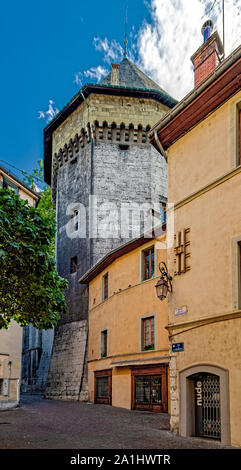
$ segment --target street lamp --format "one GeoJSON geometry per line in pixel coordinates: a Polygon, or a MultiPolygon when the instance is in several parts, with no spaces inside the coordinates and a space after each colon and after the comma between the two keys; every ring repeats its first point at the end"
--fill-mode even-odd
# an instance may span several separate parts
{"type": "Polygon", "coordinates": [[[161,273],[161,277],[155,286],[156,288],[157,296],[161,301],[165,299],[167,297],[167,293],[172,291],[172,278],[169,274],[165,262],[160,262],[159,265],[159,269],[161,273]]]}

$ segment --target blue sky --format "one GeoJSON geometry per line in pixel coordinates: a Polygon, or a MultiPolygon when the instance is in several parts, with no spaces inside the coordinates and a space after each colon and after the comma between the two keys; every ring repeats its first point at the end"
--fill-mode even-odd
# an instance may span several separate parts
{"type": "MultiPolygon", "coordinates": [[[[125,24],[125,7],[128,3],[128,25],[129,57],[144,71],[176,98],[180,99],[193,87],[193,78],[190,57],[201,43],[200,29],[207,16],[213,20],[221,35],[221,0],[126,0],[110,0],[85,2],[87,0],[43,0],[35,2],[28,0],[13,0],[1,4],[0,46],[1,50],[0,97],[1,107],[1,137],[0,164],[4,165],[3,160],[20,169],[30,171],[43,156],[43,130],[47,123],[49,104],[51,99],[53,109],[61,110],[85,82],[97,82],[109,69],[111,62],[121,61],[125,24]]],[[[227,53],[240,44],[241,0],[225,0],[227,12],[227,53]]],[[[9,166],[19,178],[21,173],[9,166]]]]}
{"type": "MultiPolygon", "coordinates": [[[[57,108],[61,109],[79,89],[79,85],[74,82],[75,74],[89,69],[98,65],[101,58],[101,53],[95,49],[93,42],[94,37],[114,39],[122,44],[124,39],[125,15],[125,3],[120,0],[105,0],[101,2],[94,0],[87,2],[83,0],[43,0],[34,2],[29,0],[13,1],[1,3],[1,27],[0,31],[1,57],[0,91],[1,113],[1,144],[0,159],[21,169],[29,171],[43,155],[43,129],[46,124],[45,119],[38,119],[38,111],[47,110],[49,100],[52,99],[57,108]]],[[[129,24],[138,28],[149,11],[141,0],[131,0],[128,10],[128,16],[129,24]]],[[[86,77],[83,82],[94,81],[86,77]]],[[[16,175],[20,175],[17,171],[12,169],[16,175]]]]}

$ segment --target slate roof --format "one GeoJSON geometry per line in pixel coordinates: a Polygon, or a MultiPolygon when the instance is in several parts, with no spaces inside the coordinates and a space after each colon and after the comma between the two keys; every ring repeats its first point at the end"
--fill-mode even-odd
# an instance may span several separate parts
{"type": "MultiPolygon", "coordinates": [[[[144,73],[134,64],[127,58],[124,58],[119,65],[119,86],[123,86],[127,87],[136,88],[148,89],[157,90],[165,93],[165,91],[156,83],[144,73]]],[[[111,84],[111,72],[100,82],[100,85],[107,85],[107,86],[111,84]]]]}

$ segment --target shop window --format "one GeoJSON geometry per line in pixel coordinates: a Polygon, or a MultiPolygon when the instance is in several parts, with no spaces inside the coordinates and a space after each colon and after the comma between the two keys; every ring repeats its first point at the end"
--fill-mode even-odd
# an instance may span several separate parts
{"type": "Polygon", "coordinates": [[[109,276],[108,271],[102,278],[102,300],[104,300],[108,298],[109,286],[109,276]]]}
{"type": "Polygon", "coordinates": [[[107,338],[108,334],[107,330],[103,330],[101,333],[101,356],[102,358],[107,357],[107,338]]]}
{"type": "Polygon", "coordinates": [[[154,277],[155,275],[155,251],[154,246],[152,246],[147,249],[142,251],[142,281],[150,279],[154,277]]]}
{"type": "Polygon", "coordinates": [[[146,318],[142,319],[142,323],[141,327],[142,331],[142,350],[145,351],[150,350],[154,350],[155,348],[155,321],[154,316],[153,316],[146,318]]]}
{"type": "Polygon", "coordinates": [[[95,371],[94,374],[94,402],[98,404],[106,404],[111,405],[112,403],[112,370],[105,370],[103,371],[95,371]]]}
{"type": "Polygon", "coordinates": [[[167,396],[168,398],[167,383],[167,365],[157,365],[155,366],[146,367],[142,366],[132,367],[131,376],[132,376],[131,381],[131,408],[134,409],[144,411],[160,412],[167,413],[168,409],[167,396]]]}

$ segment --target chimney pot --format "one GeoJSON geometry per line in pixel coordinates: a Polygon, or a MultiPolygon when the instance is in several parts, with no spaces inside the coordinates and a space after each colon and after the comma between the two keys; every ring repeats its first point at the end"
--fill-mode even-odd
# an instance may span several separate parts
{"type": "Polygon", "coordinates": [[[195,88],[206,79],[216,68],[220,64],[223,57],[223,45],[217,31],[212,33],[213,28],[213,24],[211,20],[207,20],[202,27],[201,32],[203,36],[204,42],[194,54],[192,55],[191,60],[193,64],[194,68],[194,76],[195,88]]]}

